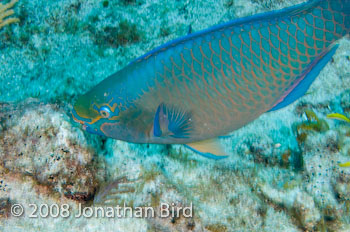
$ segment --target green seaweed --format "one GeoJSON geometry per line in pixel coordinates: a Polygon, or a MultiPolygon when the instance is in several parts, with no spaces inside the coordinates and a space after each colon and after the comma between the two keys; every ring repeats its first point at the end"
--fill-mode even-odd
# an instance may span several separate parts
{"type": "Polygon", "coordinates": [[[136,26],[136,24],[130,23],[128,21],[124,20],[119,23],[119,32],[117,35],[117,39],[119,42],[119,44],[124,45],[128,43],[130,43],[139,42],[141,38],[141,35],[139,31],[136,26]]]}
{"type": "Polygon", "coordinates": [[[118,48],[116,47],[124,46],[131,43],[135,43],[141,41],[143,35],[139,29],[137,28],[136,24],[130,22],[126,20],[122,20],[117,27],[111,26],[107,26],[103,28],[102,29],[102,30],[95,31],[95,27],[89,27],[90,32],[93,37],[94,42],[98,45],[105,47],[110,46],[108,47],[113,47],[118,48]]]}
{"type": "Polygon", "coordinates": [[[187,168],[194,168],[198,166],[198,161],[194,159],[190,159],[191,155],[189,152],[185,151],[182,150],[184,149],[179,149],[179,152],[173,152],[176,150],[170,148],[167,157],[168,157],[181,163],[187,168]]]}
{"type": "Polygon", "coordinates": [[[136,0],[121,0],[121,3],[124,5],[128,5],[137,3],[136,2],[136,0]]]}
{"type": "Polygon", "coordinates": [[[170,35],[171,33],[171,28],[167,26],[163,25],[162,25],[160,29],[160,36],[162,37],[166,37],[170,35]]]}
{"type": "Polygon", "coordinates": [[[292,153],[291,149],[287,149],[281,156],[280,162],[280,166],[286,168],[288,168],[290,164],[290,158],[292,153]]]}
{"type": "Polygon", "coordinates": [[[283,185],[283,189],[286,190],[290,190],[295,188],[299,186],[299,183],[295,180],[291,180],[293,181],[286,181],[283,185]]]}
{"type": "Polygon", "coordinates": [[[303,132],[299,134],[298,134],[296,139],[297,139],[298,144],[301,144],[305,142],[307,138],[307,133],[303,132]]]}
{"type": "Polygon", "coordinates": [[[154,181],[161,173],[159,169],[155,165],[149,170],[143,170],[140,176],[143,180],[143,181],[147,183],[148,182],[154,181]]]}
{"type": "Polygon", "coordinates": [[[219,224],[212,224],[205,226],[205,229],[212,232],[224,232],[228,231],[227,227],[225,225],[221,224],[217,223],[219,224]]]}
{"type": "Polygon", "coordinates": [[[102,2],[103,7],[105,7],[105,8],[109,6],[109,1],[106,0],[102,2]]]}
{"type": "Polygon", "coordinates": [[[299,129],[306,130],[310,130],[318,132],[324,132],[328,130],[329,128],[328,124],[323,120],[315,122],[305,122],[303,123],[298,126],[298,131],[299,129]]]}
{"type": "Polygon", "coordinates": [[[306,116],[308,121],[317,121],[319,120],[315,113],[316,112],[311,111],[313,110],[307,109],[305,111],[306,116]]]}
{"type": "Polygon", "coordinates": [[[303,122],[298,125],[297,129],[317,131],[318,132],[324,132],[328,130],[329,130],[329,126],[327,122],[325,120],[321,119],[318,118],[316,114],[312,110],[308,109],[306,109],[305,112],[306,118],[307,116],[307,121],[303,122]]]}
{"type": "Polygon", "coordinates": [[[155,208],[159,207],[161,199],[161,194],[155,193],[151,193],[151,199],[150,206],[154,208],[155,208]]]}
{"type": "Polygon", "coordinates": [[[224,4],[225,7],[228,8],[232,7],[234,4],[234,0],[227,0],[224,4]]]}
{"type": "Polygon", "coordinates": [[[294,171],[299,171],[303,170],[304,166],[304,161],[303,156],[301,152],[293,152],[292,158],[292,162],[294,171]]]}
{"type": "Polygon", "coordinates": [[[298,144],[299,143],[300,144],[304,143],[307,138],[308,133],[307,132],[307,131],[324,132],[328,130],[329,130],[329,126],[327,122],[325,120],[321,119],[318,118],[315,112],[310,109],[305,109],[304,112],[307,118],[307,120],[303,122],[296,124],[294,130],[296,131],[298,144]]]}

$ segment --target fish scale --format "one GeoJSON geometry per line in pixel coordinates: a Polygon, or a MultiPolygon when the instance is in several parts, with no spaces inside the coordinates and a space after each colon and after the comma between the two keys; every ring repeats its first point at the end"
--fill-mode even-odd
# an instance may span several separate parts
{"type": "MultiPolygon", "coordinates": [[[[140,57],[115,74],[103,81],[80,99],[74,108],[73,116],[77,121],[87,124],[99,133],[111,137],[132,142],[149,143],[185,143],[204,140],[226,134],[245,125],[268,110],[280,108],[280,104],[287,101],[300,83],[307,82],[307,87],[312,83],[306,78],[329,52],[333,52],[334,42],[348,34],[350,26],[350,1],[315,0],[294,7],[237,20],[186,36],[170,42],[140,57]],[[183,116],[182,120],[189,120],[186,125],[186,138],[168,132],[166,136],[154,136],[154,126],[159,122],[181,127],[181,123],[165,120],[158,118],[157,111],[165,117],[173,112],[178,112],[183,116]],[[103,118],[97,113],[89,110],[91,101],[99,107],[107,104],[102,93],[106,93],[107,85],[109,90],[108,95],[125,97],[114,97],[110,105],[116,104],[120,105],[118,120],[103,118]],[[95,124],[84,123],[84,118],[94,117],[95,124]]],[[[164,130],[165,125],[156,126],[164,130]]]]}

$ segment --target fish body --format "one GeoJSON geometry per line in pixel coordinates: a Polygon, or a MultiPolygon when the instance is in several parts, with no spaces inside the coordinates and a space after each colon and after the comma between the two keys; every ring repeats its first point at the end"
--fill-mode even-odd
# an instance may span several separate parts
{"type": "Polygon", "coordinates": [[[265,112],[278,109],[290,103],[304,94],[314,79],[336,50],[335,42],[350,33],[350,0],[314,0],[292,7],[236,20],[185,36],[165,44],[138,58],[122,69],[104,80],[76,101],[73,112],[73,118],[80,123],[90,132],[125,141],[139,143],[186,144],[205,140],[228,134],[252,121],[265,112]]]}

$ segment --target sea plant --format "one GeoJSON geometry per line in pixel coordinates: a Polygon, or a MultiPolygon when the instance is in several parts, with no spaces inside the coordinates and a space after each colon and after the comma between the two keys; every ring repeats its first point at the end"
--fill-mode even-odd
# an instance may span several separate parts
{"type": "Polygon", "coordinates": [[[14,14],[14,12],[11,8],[19,1],[17,0],[11,0],[9,3],[5,4],[0,3],[0,29],[5,26],[14,23],[19,22],[19,19],[15,17],[13,17],[7,18],[10,16],[14,14]]]}
{"type": "Polygon", "coordinates": [[[316,113],[310,109],[305,109],[304,112],[306,116],[307,120],[300,123],[295,124],[294,129],[296,132],[297,136],[297,140],[299,144],[303,143],[306,139],[308,134],[307,131],[323,132],[328,131],[329,127],[328,123],[324,120],[317,117],[316,113]]]}

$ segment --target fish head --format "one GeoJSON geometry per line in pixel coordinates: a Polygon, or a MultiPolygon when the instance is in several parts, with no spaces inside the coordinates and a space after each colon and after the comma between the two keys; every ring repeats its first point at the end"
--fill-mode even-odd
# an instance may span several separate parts
{"type": "Polygon", "coordinates": [[[152,125],[154,114],[144,110],[144,109],[141,105],[136,106],[128,102],[128,97],[125,97],[124,93],[120,90],[118,93],[106,90],[107,88],[101,88],[102,85],[98,85],[89,92],[79,97],[73,107],[72,114],[72,118],[83,126],[83,129],[90,133],[130,142],[149,142],[149,132],[152,125]]]}
{"type": "Polygon", "coordinates": [[[113,103],[113,98],[110,98],[108,93],[99,91],[90,91],[84,95],[80,96],[77,100],[73,107],[72,114],[74,121],[80,123],[87,132],[104,136],[111,137],[103,131],[103,126],[107,124],[118,124],[120,116],[120,108],[121,106],[116,103],[113,103]]]}

